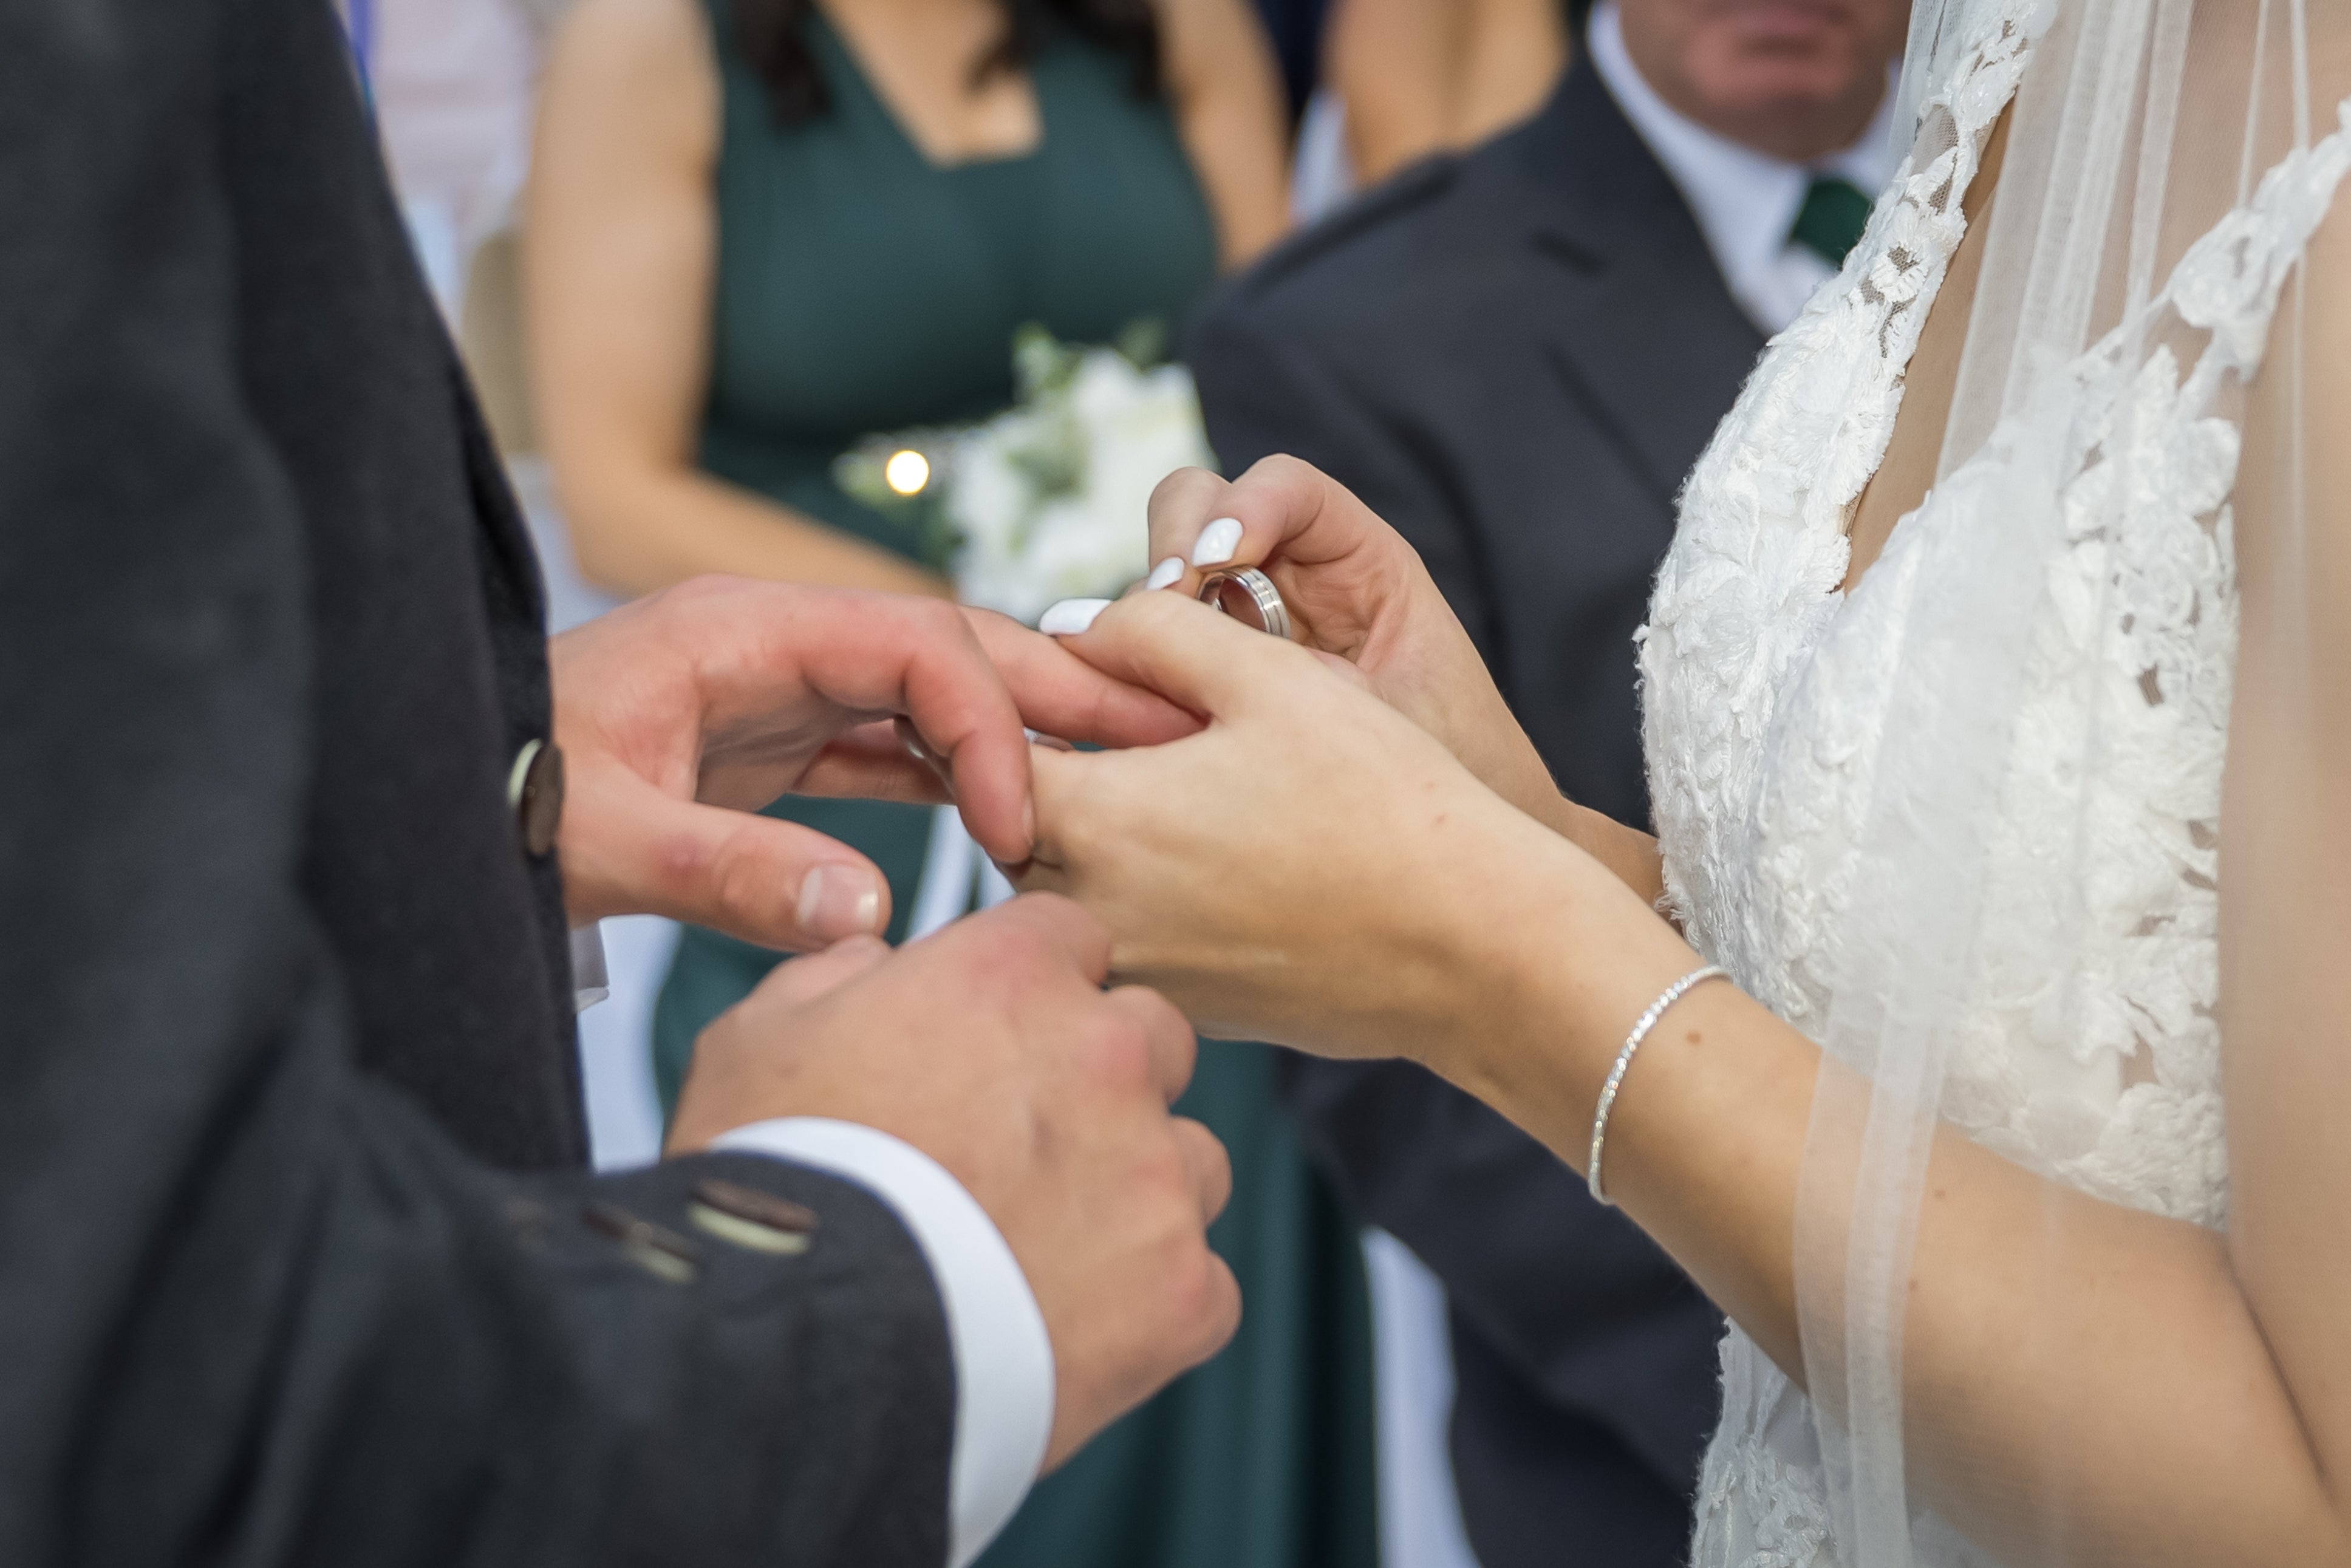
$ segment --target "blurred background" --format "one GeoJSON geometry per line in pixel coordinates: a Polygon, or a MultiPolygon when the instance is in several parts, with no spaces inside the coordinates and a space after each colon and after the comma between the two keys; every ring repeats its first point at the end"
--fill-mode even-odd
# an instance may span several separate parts
{"type": "MultiPolygon", "coordinates": [[[[1900,0],[339,0],[420,267],[458,340],[538,543],[554,632],[700,571],[946,596],[1019,613],[1142,575],[1140,498],[1173,464],[1297,451],[1356,488],[1421,549],[1571,794],[1645,823],[1629,646],[1681,477],[1762,343],[1841,261],[1891,168],[1880,100],[1904,23],[1900,0]]],[[[1712,1419],[1715,1318],[1669,1264],[1535,1145],[1413,1068],[1335,1073],[1247,1043],[1212,1043],[1185,1103],[1233,1152],[1236,1197],[1210,1238],[1242,1281],[1247,1317],[1235,1343],[1045,1480],[982,1561],[989,1568],[1665,1568],[1681,1562],[1700,1436],[1712,1419]]],[[[602,923],[610,995],[579,1020],[595,1159],[607,1168],[651,1162],[698,1031],[779,959],[718,935],[635,917],[602,923]]],[[[948,811],[789,799],[769,809],[855,844],[889,877],[896,942],[1009,894],[948,811]]]]}

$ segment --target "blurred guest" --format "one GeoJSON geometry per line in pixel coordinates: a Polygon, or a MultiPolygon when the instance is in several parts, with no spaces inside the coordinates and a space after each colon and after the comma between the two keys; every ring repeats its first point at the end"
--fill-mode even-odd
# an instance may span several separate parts
{"type": "MultiPolygon", "coordinates": [[[[834,457],[869,434],[987,419],[1012,402],[1011,340],[1029,321],[1071,342],[1109,342],[1141,319],[1180,330],[1220,269],[1251,259],[1287,223],[1280,86],[1248,0],[579,0],[549,55],[528,215],[526,270],[540,432],[583,569],[621,591],[642,591],[706,570],[945,595],[951,591],[911,525],[852,500],[832,479],[834,457]]],[[[1144,1411],[1040,1489],[990,1554],[993,1564],[1357,1563],[1369,1555],[1367,1337],[1351,1230],[1280,1118],[1263,1052],[1215,1051],[1185,1103],[1232,1147],[1238,1194],[1217,1238],[1252,1303],[1238,1353],[1144,1411]],[[1364,1552],[1313,1554],[1323,1541],[1366,1542],[1364,1552]]],[[[862,850],[887,882],[826,885],[829,917],[904,939],[930,872],[963,904],[973,871],[924,810],[866,802],[789,800],[769,810],[862,850]]],[[[754,988],[778,956],[708,930],[687,930],[654,1013],[656,1066],[671,1094],[705,1024],[754,988]]]]}
{"type": "MultiPolygon", "coordinates": [[[[1646,821],[1632,640],[1674,525],[1674,495],[1759,353],[1844,258],[1892,168],[1888,82],[1908,9],[1897,0],[1620,0],[1594,10],[1578,62],[1531,122],[1466,154],[1427,162],[1272,255],[1205,311],[1191,345],[1214,447],[1232,471],[1277,451],[1321,465],[1408,536],[1485,654],[1502,689],[1568,795],[1632,823],[1646,821]]],[[[1662,1254],[1541,1146],[1467,1096],[1408,1064],[1296,1063],[1288,1091],[1310,1143],[1364,1218],[1411,1246],[1447,1287],[1457,1381],[1450,1444],[1463,1519],[1482,1568],[1549,1568],[1571,1542],[1579,1559],[1628,1568],[1681,1563],[1698,1455],[1716,1406],[1716,1314],[1662,1254]]]]}
{"type": "Polygon", "coordinates": [[[385,155],[425,277],[446,318],[459,319],[468,263],[478,245],[507,224],[527,168],[535,45],[527,16],[510,0],[342,0],[355,51],[363,67],[385,155]]]}
{"type": "Polygon", "coordinates": [[[1301,127],[1298,179],[1301,217],[1320,217],[1353,189],[1374,184],[1419,157],[1468,147],[1533,114],[1556,81],[1569,56],[1568,12],[1588,8],[1578,0],[1339,0],[1330,17],[1323,44],[1324,89],[1311,106],[1301,127]]]}

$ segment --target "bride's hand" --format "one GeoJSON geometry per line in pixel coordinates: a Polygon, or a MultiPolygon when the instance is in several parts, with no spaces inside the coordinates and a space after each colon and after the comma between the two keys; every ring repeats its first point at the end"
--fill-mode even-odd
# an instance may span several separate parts
{"type": "Polygon", "coordinates": [[[1436,738],[1477,777],[1520,809],[1549,821],[1561,800],[1548,770],[1504,701],[1473,643],[1409,544],[1346,488],[1302,460],[1274,455],[1230,483],[1202,469],[1180,470],[1160,484],[1148,508],[1154,582],[1193,597],[1206,570],[1227,565],[1258,567],[1272,580],[1289,609],[1295,640],[1353,665],[1374,693],[1436,738]]]}
{"type": "Polygon", "coordinates": [[[1036,752],[1037,850],[1022,885],[1069,893],[1110,927],[1118,977],[1160,988],[1208,1034],[1273,1040],[1333,1055],[1408,1055],[1447,1072],[1468,1072],[1460,1042],[1483,1032],[1517,989],[1497,967],[1496,929],[1536,929],[1597,877],[1601,907],[1664,930],[1613,876],[1483,787],[1428,734],[1301,649],[1265,636],[1176,593],[1139,593],[1112,606],[1068,646],[1107,674],[1161,694],[1209,720],[1200,733],[1157,746],[1102,753],[1036,752]]]}

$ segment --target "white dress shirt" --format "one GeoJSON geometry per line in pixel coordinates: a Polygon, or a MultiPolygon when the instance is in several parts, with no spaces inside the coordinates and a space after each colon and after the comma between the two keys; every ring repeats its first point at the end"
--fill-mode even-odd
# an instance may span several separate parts
{"type": "Polygon", "coordinates": [[[856,1182],[892,1207],[920,1246],[943,1301],[956,1379],[950,1489],[950,1568],[965,1568],[993,1540],[1024,1499],[1043,1463],[1052,1422],[1056,1391],[1052,1349],[1040,1309],[1017,1260],[988,1216],[952,1175],[915,1147],[873,1128],[831,1119],[795,1116],[736,1128],[713,1142],[713,1150],[765,1155],[856,1182]]]}
{"type": "Polygon", "coordinates": [[[1895,95],[1892,80],[1876,118],[1859,140],[1844,151],[1809,164],[1791,162],[1742,145],[1696,123],[1671,108],[1642,76],[1626,49],[1614,0],[1602,0],[1589,17],[1588,46],[1594,67],[1616,103],[1684,196],[1735,301],[1767,337],[1784,329],[1836,268],[1810,248],[1792,242],[1791,235],[1813,178],[1825,175],[1845,179],[1874,200],[1891,179],[1901,160],[1890,133],[1895,95]]]}

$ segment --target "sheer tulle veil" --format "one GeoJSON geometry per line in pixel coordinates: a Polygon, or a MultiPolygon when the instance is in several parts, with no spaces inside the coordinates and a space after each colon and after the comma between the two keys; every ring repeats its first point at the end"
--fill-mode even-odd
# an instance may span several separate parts
{"type": "MultiPolygon", "coordinates": [[[[1804,1366],[1826,1465],[1837,1562],[1855,1568],[1976,1560],[1937,1544],[1931,1477],[1968,1468],[1970,1434],[1905,1429],[1902,1336],[1917,1237],[1933,1201],[1928,1155],[1949,1115],[1947,1071],[1964,1021],[2004,1010],[2039,1050],[2073,1051],[2087,1074],[2115,1063],[2116,1103],[2167,1048],[2160,1017],[2116,1015],[2086,944],[2114,829],[2098,782],[2128,734],[2124,706],[2179,700],[2158,661],[2067,707],[2059,777],[2020,781],[2012,758],[2053,756],[2049,735],[2019,747],[2019,725],[2048,722],[2026,699],[2027,673],[2054,634],[2130,653],[2133,596],[2164,591],[2122,546],[2183,507],[2230,564],[2234,596],[2183,610],[2240,644],[2222,821],[2189,826],[2219,836],[2223,907],[2219,944],[2222,1080],[2231,1102],[2308,998],[2293,982],[2292,922],[2263,928],[2262,968],[2231,949],[2226,880],[2262,859],[2291,855],[2295,822],[2326,814],[2316,701],[2346,658],[2343,554],[2351,549],[2351,285],[2338,250],[2313,250],[2351,155],[2341,104],[2351,90],[2351,7],[2337,0],[2042,0],[2016,20],[2017,0],[1917,0],[1902,86],[1902,117],[1921,167],[1957,133],[1933,98],[1953,49],[2002,11],[2038,38],[2015,105],[1936,485],[1937,501],[1965,524],[1914,538],[1920,583],[1858,843],[1866,906],[1851,911],[1807,1145],[1796,1259],[1804,1366]],[[2023,782],[2060,804],[2040,901],[2029,909],[1987,898],[1988,821],[2023,782]],[[2009,995],[1996,952],[2019,941],[2018,924],[2039,950],[2074,954],[2060,987],[2009,995]],[[2084,549],[2112,552],[2114,570],[2080,574],[2084,549]]],[[[2004,1301],[2001,1331],[2020,1352],[2072,1306],[2004,1301]]],[[[2018,1523],[2049,1562],[2073,1561],[2055,1514],[2018,1523]]],[[[2043,1227],[2011,1245],[2064,1257],[2066,1221],[2053,1204],[2043,1227]]],[[[2036,1461],[2061,1469],[2084,1458],[2051,1450],[2036,1461]]]]}

